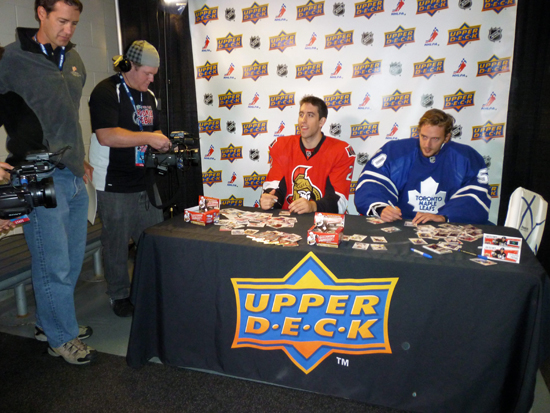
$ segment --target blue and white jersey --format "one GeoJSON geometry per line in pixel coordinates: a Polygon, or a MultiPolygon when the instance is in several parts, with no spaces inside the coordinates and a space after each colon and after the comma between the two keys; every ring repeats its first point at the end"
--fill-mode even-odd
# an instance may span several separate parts
{"type": "Polygon", "coordinates": [[[469,146],[450,141],[443,146],[438,154],[429,158],[424,157],[417,138],[387,142],[371,159],[365,166],[358,181],[355,193],[355,204],[359,213],[366,215],[375,215],[374,208],[381,206],[388,206],[390,202],[401,209],[403,219],[413,219],[418,211],[447,216],[450,222],[481,224],[487,223],[491,200],[488,182],[488,170],[481,155],[469,146]]]}

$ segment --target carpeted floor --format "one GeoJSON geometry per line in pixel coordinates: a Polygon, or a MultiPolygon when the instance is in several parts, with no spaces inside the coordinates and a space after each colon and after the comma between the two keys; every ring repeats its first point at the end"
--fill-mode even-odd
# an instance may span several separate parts
{"type": "Polygon", "coordinates": [[[342,399],[188,370],[169,367],[159,364],[151,363],[138,370],[128,367],[125,358],[102,353],[96,363],[88,366],[72,366],[47,354],[47,344],[31,339],[0,333],[0,412],[35,412],[39,413],[60,412],[117,412],[264,412],[341,412],[396,413],[392,409],[377,407],[342,399]]]}

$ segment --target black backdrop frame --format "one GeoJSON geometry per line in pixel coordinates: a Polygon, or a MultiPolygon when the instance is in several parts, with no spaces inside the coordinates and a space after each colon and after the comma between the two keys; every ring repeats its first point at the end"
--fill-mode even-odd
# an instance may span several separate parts
{"type": "MultiPolygon", "coordinates": [[[[502,225],[505,219],[511,193],[520,186],[536,192],[550,201],[550,186],[547,178],[550,160],[550,39],[542,29],[550,19],[550,8],[541,0],[517,0],[517,13],[516,36],[506,132],[506,141],[498,223],[502,225]]],[[[119,4],[123,44],[125,49],[136,39],[146,39],[158,48],[161,58],[161,68],[153,89],[162,102],[162,130],[186,130],[198,136],[198,123],[191,36],[189,22],[189,6],[181,16],[169,15],[158,10],[158,0],[118,0],[119,4]]],[[[181,212],[182,202],[184,207],[196,205],[198,195],[202,193],[202,173],[200,165],[185,174],[183,198],[177,211],[181,212]]],[[[538,257],[548,273],[550,273],[550,237],[546,234],[541,244],[538,257]]],[[[474,2],[473,7],[481,7],[481,0],[474,2]]]]}

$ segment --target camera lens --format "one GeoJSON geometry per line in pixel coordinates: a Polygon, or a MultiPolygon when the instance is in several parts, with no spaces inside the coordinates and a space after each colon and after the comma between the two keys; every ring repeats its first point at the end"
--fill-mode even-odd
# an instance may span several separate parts
{"type": "Polygon", "coordinates": [[[48,177],[41,180],[40,182],[29,185],[28,189],[29,189],[32,199],[33,207],[42,206],[49,208],[53,208],[57,206],[55,191],[52,177],[48,177]]]}

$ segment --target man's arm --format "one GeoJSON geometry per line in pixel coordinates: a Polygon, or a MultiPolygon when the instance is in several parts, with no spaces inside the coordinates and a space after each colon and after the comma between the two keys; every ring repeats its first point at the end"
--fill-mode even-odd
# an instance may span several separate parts
{"type": "Polygon", "coordinates": [[[271,166],[263,185],[263,193],[260,199],[260,207],[265,210],[273,208],[276,209],[281,209],[284,204],[284,199],[286,192],[286,185],[283,165],[280,164],[279,157],[276,145],[278,140],[276,138],[270,145],[271,166]]]}
{"type": "Polygon", "coordinates": [[[98,129],[95,131],[99,142],[102,146],[106,146],[114,148],[123,148],[149,145],[158,151],[165,152],[170,149],[170,142],[168,138],[163,135],[161,131],[149,132],[134,132],[118,127],[108,128],[98,129]]]}

